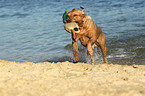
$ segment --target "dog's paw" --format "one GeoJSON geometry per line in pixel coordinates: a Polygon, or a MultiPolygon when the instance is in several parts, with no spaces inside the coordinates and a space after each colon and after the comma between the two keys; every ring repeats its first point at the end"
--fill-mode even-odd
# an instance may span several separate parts
{"type": "Polygon", "coordinates": [[[78,61],[73,60],[73,63],[78,63],[78,61]]]}
{"type": "Polygon", "coordinates": [[[73,63],[78,63],[79,60],[76,60],[74,57],[73,63]]]}

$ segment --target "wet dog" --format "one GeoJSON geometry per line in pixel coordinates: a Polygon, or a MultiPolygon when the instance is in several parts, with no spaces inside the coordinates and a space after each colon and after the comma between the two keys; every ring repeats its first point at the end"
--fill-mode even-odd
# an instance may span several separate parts
{"type": "Polygon", "coordinates": [[[82,7],[79,7],[83,10],[75,10],[75,8],[67,14],[67,18],[65,22],[68,23],[74,22],[77,23],[81,30],[81,32],[80,33],[76,33],[72,34],[72,38],[73,50],[74,58],[73,62],[76,63],[79,61],[78,50],[78,45],[77,43],[79,39],[81,43],[81,44],[86,47],[87,47],[87,53],[91,58],[92,56],[92,63],[94,63],[93,52],[94,47],[98,47],[97,46],[101,48],[102,54],[103,52],[104,63],[107,63],[106,55],[107,55],[106,38],[104,34],[102,32],[101,28],[96,25],[93,21],[89,15],[85,14],[84,10],[86,10],[82,7]]]}

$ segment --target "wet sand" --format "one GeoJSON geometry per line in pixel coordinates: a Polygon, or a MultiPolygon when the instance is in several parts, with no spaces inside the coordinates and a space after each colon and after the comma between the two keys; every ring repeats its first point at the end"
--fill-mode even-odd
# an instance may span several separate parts
{"type": "Polygon", "coordinates": [[[47,62],[39,63],[23,62],[25,63],[12,62],[1,60],[0,61],[0,96],[145,96],[145,65],[135,65],[129,66],[125,65],[109,64],[101,64],[93,65],[81,63],[74,64],[70,62],[65,62],[51,63],[47,62]]]}

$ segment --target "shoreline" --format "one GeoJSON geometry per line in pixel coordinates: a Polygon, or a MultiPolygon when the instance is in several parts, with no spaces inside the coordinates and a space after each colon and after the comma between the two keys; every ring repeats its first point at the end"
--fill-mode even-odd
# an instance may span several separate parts
{"type": "Polygon", "coordinates": [[[105,96],[137,96],[141,96],[145,95],[145,65],[132,65],[128,66],[128,65],[106,64],[102,64],[92,65],[84,63],[79,63],[75,64],[67,61],[65,62],[59,62],[55,63],[43,62],[39,63],[27,62],[22,63],[16,62],[11,62],[3,60],[0,60],[0,93],[1,96],[55,96],[94,96],[98,95],[105,96]]]}

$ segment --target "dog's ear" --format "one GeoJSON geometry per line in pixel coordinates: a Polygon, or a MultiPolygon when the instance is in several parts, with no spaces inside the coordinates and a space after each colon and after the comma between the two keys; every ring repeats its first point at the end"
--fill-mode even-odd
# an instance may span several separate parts
{"type": "Polygon", "coordinates": [[[84,9],[80,10],[83,12],[86,10],[84,9]]]}
{"type": "Polygon", "coordinates": [[[83,19],[85,17],[85,13],[84,10],[86,9],[83,9],[81,10],[82,14],[83,19]]]}
{"type": "Polygon", "coordinates": [[[79,7],[83,10],[81,10],[82,14],[86,14],[85,13],[84,11],[86,10],[82,7],[79,7]]]}
{"type": "Polygon", "coordinates": [[[71,10],[74,11],[75,11],[75,7],[74,9],[71,10]]]}
{"type": "Polygon", "coordinates": [[[81,9],[84,9],[84,7],[80,6],[81,9]]]}

